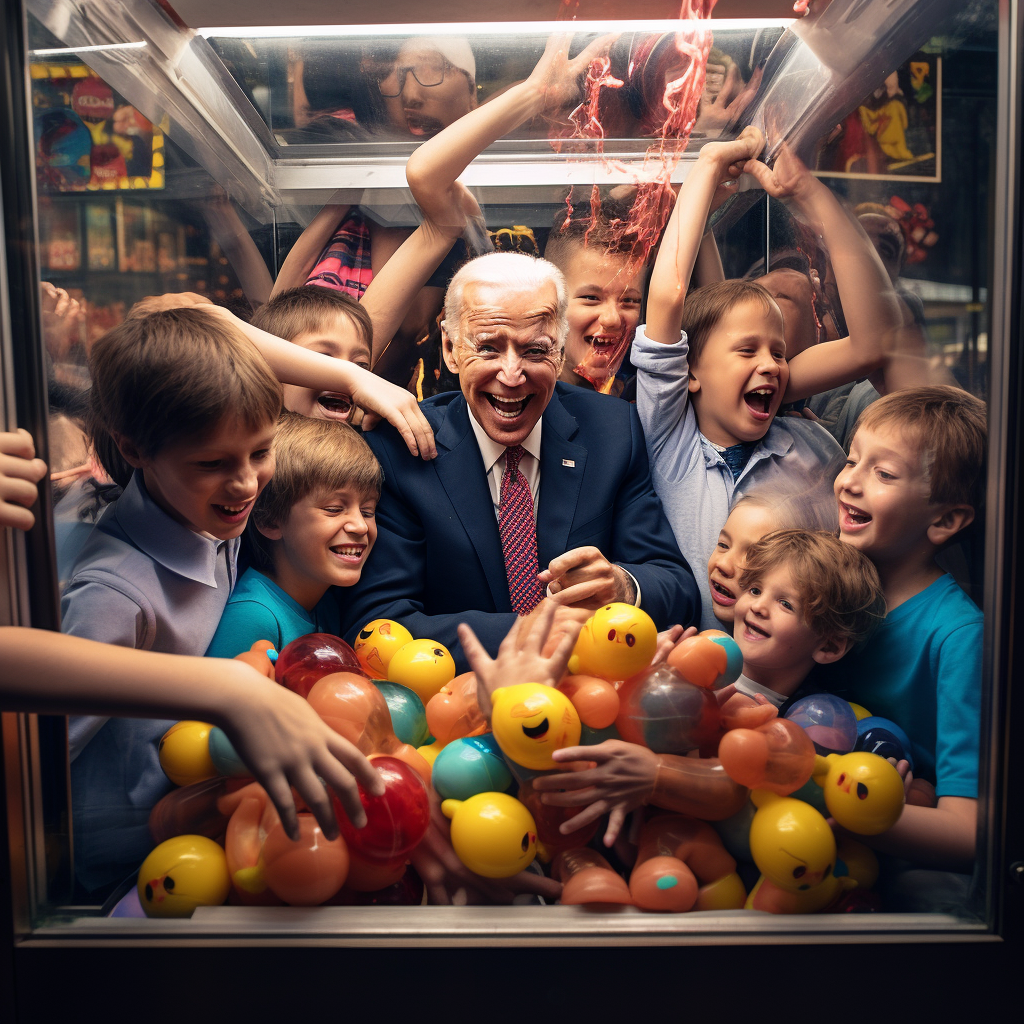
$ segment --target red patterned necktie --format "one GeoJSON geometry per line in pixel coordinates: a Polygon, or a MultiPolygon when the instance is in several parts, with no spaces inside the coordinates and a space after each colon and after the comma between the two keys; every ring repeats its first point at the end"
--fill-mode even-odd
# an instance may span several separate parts
{"type": "Polygon", "coordinates": [[[499,525],[512,608],[520,615],[526,615],[539,603],[543,595],[538,576],[537,544],[533,502],[530,486],[518,467],[525,450],[520,444],[506,449],[506,462],[500,488],[499,525]]]}

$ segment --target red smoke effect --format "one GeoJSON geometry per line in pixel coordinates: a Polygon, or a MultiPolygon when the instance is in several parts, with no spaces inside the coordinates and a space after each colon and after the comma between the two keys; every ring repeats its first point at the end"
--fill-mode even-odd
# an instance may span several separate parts
{"type": "MultiPolygon", "coordinates": [[[[654,138],[639,167],[606,158],[606,162],[629,177],[638,191],[627,219],[612,219],[609,251],[619,254],[629,252],[624,281],[644,267],[671,213],[676,195],[669,181],[686,147],[695,123],[704,86],[707,59],[714,39],[707,22],[717,0],[683,0],[680,15],[680,26],[674,37],[674,54],[654,38],[640,44],[629,60],[627,75],[642,90],[650,92],[650,81],[662,76],[664,85],[659,107],[652,101],[642,124],[654,138]],[[655,66],[648,67],[659,50],[655,66]]],[[[584,101],[570,114],[571,129],[567,134],[550,139],[555,150],[572,152],[571,139],[595,140],[597,154],[604,154],[605,129],[601,120],[602,90],[619,90],[627,83],[611,74],[611,61],[606,56],[593,61],[587,73],[584,101]]],[[[573,369],[601,391],[609,391],[632,339],[626,336],[611,360],[601,359],[602,366],[589,368],[589,358],[573,369]]],[[[590,234],[600,213],[601,201],[596,184],[591,191],[590,234]]],[[[560,19],[573,20],[579,5],[579,0],[562,0],[560,19]]],[[[568,224],[573,209],[570,191],[563,231],[568,224]]]]}

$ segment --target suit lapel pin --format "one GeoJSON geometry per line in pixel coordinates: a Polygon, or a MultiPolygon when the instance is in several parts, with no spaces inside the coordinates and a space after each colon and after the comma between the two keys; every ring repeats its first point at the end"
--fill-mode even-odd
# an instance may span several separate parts
{"type": "Polygon", "coordinates": [[[575,461],[570,459],[562,459],[562,466],[564,467],[575,468],[575,461]]]}

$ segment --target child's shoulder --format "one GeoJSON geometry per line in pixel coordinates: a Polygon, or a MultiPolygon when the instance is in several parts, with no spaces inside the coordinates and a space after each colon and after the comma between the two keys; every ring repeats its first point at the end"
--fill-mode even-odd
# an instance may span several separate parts
{"type": "Polygon", "coordinates": [[[984,614],[950,574],[946,573],[901,606],[922,626],[933,632],[947,635],[957,629],[967,626],[981,627],[984,620],[984,614]]]}

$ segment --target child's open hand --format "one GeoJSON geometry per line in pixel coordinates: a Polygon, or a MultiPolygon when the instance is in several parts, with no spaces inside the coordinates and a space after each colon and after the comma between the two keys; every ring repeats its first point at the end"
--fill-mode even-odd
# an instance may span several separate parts
{"type": "Polygon", "coordinates": [[[653,795],[658,769],[658,755],[645,747],[618,740],[608,740],[598,745],[568,747],[554,752],[553,759],[560,762],[585,761],[597,762],[595,767],[576,772],[542,776],[533,780],[534,788],[543,794],[542,801],[551,806],[582,807],[581,812],[561,825],[560,832],[569,834],[593,822],[605,814],[610,814],[603,841],[609,848],[617,838],[628,813],[643,805],[653,795]]]}
{"type": "Polygon", "coordinates": [[[43,460],[36,458],[32,436],[20,427],[16,432],[0,432],[0,526],[28,530],[33,526],[35,520],[30,508],[38,498],[38,482],[46,475],[47,467],[43,460]]]}
{"type": "Polygon", "coordinates": [[[587,69],[592,61],[606,55],[617,37],[615,33],[602,36],[592,42],[570,61],[568,54],[573,37],[573,33],[555,33],[548,39],[545,51],[527,80],[527,85],[533,88],[541,98],[542,112],[550,114],[578,102],[580,94],[580,77],[587,69]]]}
{"type": "Polygon", "coordinates": [[[383,782],[366,757],[352,744],[326,725],[303,698],[261,675],[256,668],[239,660],[203,659],[212,671],[238,673],[247,699],[226,704],[222,726],[246,765],[273,801],[288,836],[298,839],[298,824],[292,788],[299,794],[330,840],[339,834],[329,790],[337,794],[352,823],[358,828],[365,824],[365,813],[358,795],[357,782],[371,795],[383,794],[383,782]]]}
{"type": "Polygon", "coordinates": [[[499,647],[497,659],[491,659],[471,628],[465,622],[458,627],[459,639],[471,669],[478,677],[477,700],[482,714],[489,721],[491,713],[491,694],[498,688],[525,682],[535,682],[554,687],[562,678],[586,615],[576,610],[563,607],[550,600],[544,600],[536,614],[518,618],[499,647]],[[553,631],[562,633],[550,655],[544,655],[545,645],[553,631]]]}
{"type": "Polygon", "coordinates": [[[354,364],[350,364],[352,379],[349,391],[354,402],[364,410],[363,430],[372,430],[381,419],[386,419],[398,430],[411,453],[425,459],[431,459],[437,456],[433,433],[413,394],[354,364]]]}

